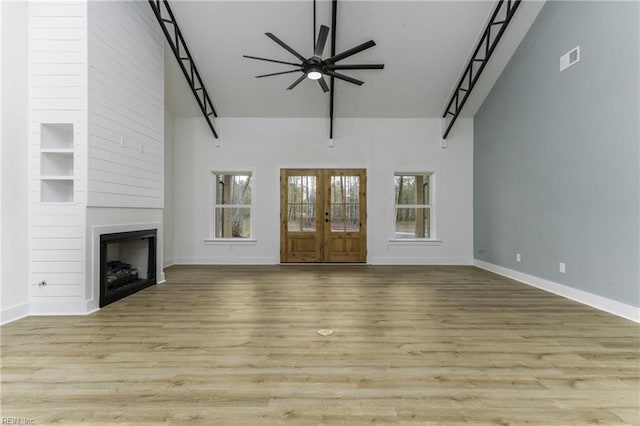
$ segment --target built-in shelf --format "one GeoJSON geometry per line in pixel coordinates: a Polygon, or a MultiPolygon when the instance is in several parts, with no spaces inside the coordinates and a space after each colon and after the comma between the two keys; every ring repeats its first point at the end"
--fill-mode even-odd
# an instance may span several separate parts
{"type": "Polygon", "coordinates": [[[54,179],[41,179],[41,202],[48,203],[73,203],[73,193],[74,183],[72,179],[63,179],[58,178],[54,179]]]}
{"type": "Polygon", "coordinates": [[[71,176],[41,176],[41,180],[56,180],[67,181],[75,179],[71,176]]]}
{"type": "Polygon", "coordinates": [[[72,153],[75,151],[71,148],[61,148],[57,149],[50,148],[46,149],[41,149],[41,153],[72,153]]]}
{"type": "Polygon", "coordinates": [[[56,176],[73,177],[73,171],[74,161],[73,152],[67,152],[63,153],[59,152],[41,152],[41,168],[40,172],[41,176],[56,176]]]}
{"type": "Polygon", "coordinates": [[[73,123],[41,123],[41,149],[73,149],[73,123]]]}
{"type": "Polygon", "coordinates": [[[42,123],[40,127],[41,133],[40,156],[40,201],[47,203],[70,203],[74,201],[73,195],[74,191],[74,175],[73,124],[69,123],[42,123]]]}

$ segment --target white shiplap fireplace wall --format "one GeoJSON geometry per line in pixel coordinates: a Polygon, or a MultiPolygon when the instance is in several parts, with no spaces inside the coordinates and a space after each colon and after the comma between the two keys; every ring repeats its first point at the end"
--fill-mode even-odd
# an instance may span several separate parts
{"type": "Polygon", "coordinates": [[[162,281],[162,212],[164,201],[164,84],[163,35],[147,2],[81,2],[34,2],[29,4],[29,157],[30,281],[29,314],[84,314],[98,308],[99,299],[99,263],[95,261],[99,255],[99,234],[153,228],[158,230],[157,280],[162,281]],[[42,143],[43,123],[46,134],[47,127],[71,130],[65,137],[68,141],[52,148],[42,143]],[[43,165],[50,161],[54,162],[53,175],[43,165]]]}

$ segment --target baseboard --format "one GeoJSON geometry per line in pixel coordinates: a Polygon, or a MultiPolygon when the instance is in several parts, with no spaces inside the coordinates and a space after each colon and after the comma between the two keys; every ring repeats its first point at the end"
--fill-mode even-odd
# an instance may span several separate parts
{"type": "Polygon", "coordinates": [[[93,299],[86,302],[86,314],[90,314],[100,310],[99,306],[99,302],[97,299],[93,299]]]}
{"type": "Polygon", "coordinates": [[[78,302],[67,302],[59,303],[33,302],[29,304],[29,315],[39,316],[46,315],[50,315],[54,316],[59,315],[86,315],[89,313],[88,309],[89,307],[87,301],[82,301],[78,302]]]}
{"type": "Polygon", "coordinates": [[[174,265],[175,263],[173,259],[164,259],[163,262],[163,269],[167,268],[174,265]]]}
{"type": "Polygon", "coordinates": [[[174,265],[273,265],[279,263],[279,259],[272,257],[198,257],[194,257],[190,258],[174,258],[174,265]]]}
{"type": "Polygon", "coordinates": [[[640,308],[629,305],[581,290],[524,273],[496,265],[476,259],[474,259],[472,264],[480,268],[549,292],[600,310],[635,322],[640,324],[640,308]]]}
{"type": "Polygon", "coordinates": [[[472,259],[464,257],[438,258],[412,257],[375,257],[371,259],[371,265],[472,265],[472,259]]]}
{"type": "Polygon", "coordinates": [[[29,303],[23,303],[25,304],[16,305],[5,309],[0,311],[0,326],[20,319],[25,317],[29,315],[29,303]]]}

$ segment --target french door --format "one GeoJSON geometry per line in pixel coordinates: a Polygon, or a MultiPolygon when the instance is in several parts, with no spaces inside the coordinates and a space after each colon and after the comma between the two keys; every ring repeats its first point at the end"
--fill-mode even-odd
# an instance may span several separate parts
{"type": "Polygon", "coordinates": [[[366,262],[366,169],[281,169],[281,262],[366,262]]]}

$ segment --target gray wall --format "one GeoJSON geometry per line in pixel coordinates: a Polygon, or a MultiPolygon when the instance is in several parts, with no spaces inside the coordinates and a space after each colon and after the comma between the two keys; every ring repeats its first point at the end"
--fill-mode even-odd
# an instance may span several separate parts
{"type": "Polygon", "coordinates": [[[474,251],[477,259],[536,276],[634,306],[640,307],[639,237],[640,233],[639,191],[639,73],[639,2],[594,2],[554,1],[547,3],[477,114],[474,123],[474,251]],[[559,69],[559,56],[580,44],[580,62],[561,73],[559,69]],[[566,262],[567,274],[559,274],[559,262],[566,262]],[[515,253],[522,253],[522,263],[516,263],[515,253]]]}

